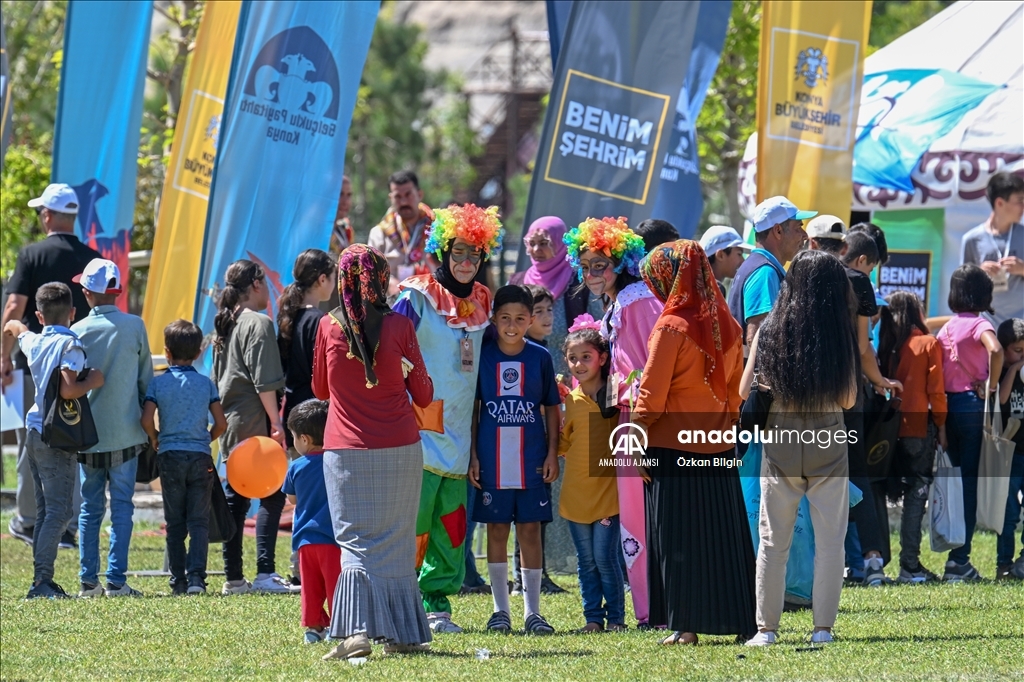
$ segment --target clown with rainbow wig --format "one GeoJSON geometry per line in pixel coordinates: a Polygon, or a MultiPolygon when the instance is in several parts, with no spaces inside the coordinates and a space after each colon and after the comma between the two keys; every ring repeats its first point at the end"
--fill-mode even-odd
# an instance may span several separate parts
{"type": "MultiPolygon", "coordinates": [[[[608,339],[611,350],[611,367],[608,385],[608,393],[617,394],[621,423],[628,422],[631,404],[634,400],[639,381],[626,381],[630,374],[645,367],[648,353],[647,341],[663,307],[640,277],[640,263],[646,253],[643,239],[629,228],[624,217],[587,218],[566,234],[567,259],[588,289],[608,303],[600,332],[608,339]]],[[[644,489],[643,481],[633,467],[620,467],[617,473],[622,549],[626,564],[635,615],[640,627],[648,626],[649,610],[644,489]]]]}
{"type": "Polygon", "coordinates": [[[435,383],[434,401],[424,410],[417,409],[423,452],[423,480],[416,527],[419,586],[432,632],[456,633],[463,631],[452,622],[449,596],[460,592],[465,573],[464,544],[467,528],[467,476],[470,458],[472,412],[474,408],[481,346],[491,311],[491,292],[475,279],[480,268],[499,249],[504,232],[495,207],[485,209],[470,204],[437,209],[425,248],[442,264],[434,273],[411,276],[399,284],[401,292],[392,310],[412,319],[426,368],[435,383]]]}

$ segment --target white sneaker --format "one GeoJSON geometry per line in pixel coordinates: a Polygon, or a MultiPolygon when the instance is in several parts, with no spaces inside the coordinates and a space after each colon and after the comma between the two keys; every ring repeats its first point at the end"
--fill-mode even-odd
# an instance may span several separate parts
{"type": "Polygon", "coordinates": [[[463,633],[463,629],[454,623],[451,619],[450,613],[443,612],[427,614],[428,618],[428,625],[432,632],[437,633],[456,634],[463,633]]]}
{"type": "Polygon", "coordinates": [[[249,593],[253,587],[247,580],[242,579],[240,580],[230,581],[226,581],[222,589],[222,595],[227,596],[237,595],[249,593]]]}
{"type": "Polygon", "coordinates": [[[834,640],[830,632],[831,631],[821,630],[813,633],[810,640],[811,644],[832,643],[834,640]]]}
{"type": "Polygon", "coordinates": [[[107,583],[107,587],[104,592],[106,597],[140,597],[144,596],[141,592],[132,588],[126,583],[118,587],[111,586],[111,583],[107,583]]]}
{"type": "Polygon", "coordinates": [[[759,632],[752,638],[745,643],[746,646],[770,646],[776,644],[776,633],[771,631],[767,632],[759,632]]]}
{"type": "Polygon", "coordinates": [[[277,594],[292,594],[292,585],[277,573],[272,573],[268,574],[262,573],[257,575],[251,586],[251,590],[256,593],[277,594]]]}

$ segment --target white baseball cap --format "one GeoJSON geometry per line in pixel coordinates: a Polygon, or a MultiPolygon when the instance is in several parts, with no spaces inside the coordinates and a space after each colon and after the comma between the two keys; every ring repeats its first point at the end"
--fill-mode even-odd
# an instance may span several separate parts
{"type": "Polygon", "coordinates": [[[803,221],[812,218],[817,215],[817,211],[801,211],[789,200],[783,196],[774,196],[763,201],[755,207],[751,220],[757,233],[766,231],[779,224],[792,219],[803,221]]]}
{"type": "Polygon", "coordinates": [[[722,250],[733,247],[737,247],[747,250],[752,250],[753,246],[745,243],[737,231],[728,226],[716,225],[709,228],[702,236],[699,242],[709,259],[714,254],[722,250]]]}
{"type": "Polygon", "coordinates": [[[817,216],[807,224],[805,230],[809,238],[822,239],[832,239],[841,241],[845,241],[845,237],[847,233],[847,228],[844,222],[839,218],[833,215],[826,214],[817,216]]]}
{"type": "Polygon", "coordinates": [[[78,213],[79,201],[75,192],[69,185],[61,183],[49,184],[40,197],[32,199],[26,204],[32,208],[45,208],[56,212],[74,215],[78,213]]]}
{"type": "Polygon", "coordinates": [[[122,294],[122,284],[118,266],[110,260],[98,258],[90,261],[81,274],[72,278],[73,282],[81,284],[84,289],[97,294],[122,294]]]}

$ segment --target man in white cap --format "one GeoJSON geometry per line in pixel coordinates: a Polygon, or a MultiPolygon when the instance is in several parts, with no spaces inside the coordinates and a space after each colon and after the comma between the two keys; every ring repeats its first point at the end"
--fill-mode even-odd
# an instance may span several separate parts
{"type": "Polygon", "coordinates": [[[86,317],[71,327],[82,343],[90,367],[98,368],[106,379],[103,386],[88,394],[100,442],[78,456],[81,471],[82,503],[79,524],[81,597],[141,596],[139,592],[128,585],[126,575],[134,512],[133,498],[138,462],[137,456],[149,439],[141,426],[142,403],[153,375],[148,337],[142,319],[119,310],[114,303],[123,290],[120,270],[112,261],[98,258],[88,263],[81,275],[74,277],[92,308],[86,317]],[[108,484],[110,500],[110,543],[104,587],[100,580],[100,531],[106,511],[106,499],[108,484]]]}
{"type": "Polygon", "coordinates": [[[777,196],[765,200],[756,206],[751,218],[755,232],[756,247],[740,267],[735,276],[728,299],[730,310],[743,329],[745,343],[749,346],[758,328],[771,309],[777,297],[786,273],[783,264],[791,260],[802,247],[807,237],[802,223],[818,214],[813,211],[801,211],[785,197],[777,196]]]}
{"type": "MultiPolygon", "coordinates": [[[[79,241],[74,232],[79,200],[73,189],[65,184],[50,184],[40,197],[30,200],[27,206],[35,208],[47,238],[24,247],[19,253],[14,271],[5,288],[8,294],[0,326],[11,320],[21,320],[33,333],[40,333],[43,328],[36,315],[35,295],[40,286],[52,282],[61,282],[71,287],[73,305],[79,318],[87,314],[89,306],[80,288],[72,284],[72,278],[82,272],[89,260],[102,257],[98,252],[79,241]]],[[[11,535],[31,544],[36,515],[35,490],[25,450],[26,429],[17,429],[17,510],[8,525],[11,535]]],[[[23,355],[18,353],[14,361],[5,356],[0,361],[0,376],[5,387],[12,381],[12,370],[23,369],[24,404],[27,408],[33,404],[35,389],[23,355]]],[[[77,529],[77,518],[73,518],[69,527],[60,540],[60,548],[75,549],[76,543],[73,529],[77,529]]],[[[79,500],[76,487],[76,505],[79,500]]]]}
{"type": "Polygon", "coordinates": [[[744,261],[745,254],[754,248],[745,243],[737,231],[731,227],[719,225],[715,225],[705,231],[699,242],[706,254],[719,287],[724,297],[727,292],[722,280],[735,278],[739,268],[744,261]]]}
{"type": "Polygon", "coordinates": [[[840,258],[846,250],[845,242],[847,231],[847,227],[841,219],[833,215],[824,214],[813,218],[806,227],[806,232],[808,237],[810,249],[824,251],[840,258]]]}

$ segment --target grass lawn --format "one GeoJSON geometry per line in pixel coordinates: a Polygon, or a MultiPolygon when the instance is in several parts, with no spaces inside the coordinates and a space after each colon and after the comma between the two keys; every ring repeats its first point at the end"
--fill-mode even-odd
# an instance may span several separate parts
{"type": "MultiPolygon", "coordinates": [[[[430,654],[383,657],[379,650],[362,666],[320,660],[328,645],[303,646],[298,596],[263,596],[170,598],[166,579],[134,578],[130,584],[146,593],[146,598],[51,601],[24,601],[32,576],[30,547],[5,535],[0,542],[0,676],[4,679],[286,679],[290,681],[330,677],[349,679],[550,679],[569,680],[718,679],[834,680],[839,679],[1024,679],[1024,584],[939,585],[844,589],[834,644],[815,651],[798,651],[812,626],[810,612],[784,614],[780,645],[765,650],[737,647],[728,637],[703,637],[698,648],[659,647],[657,634],[631,630],[622,634],[575,635],[568,632],[582,625],[581,602],[573,578],[557,577],[570,594],[543,598],[544,613],[560,634],[545,638],[493,635],[482,632],[491,611],[490,596],[457,597],[454,606],[456,619],[468,633],[436,637],[430,654]],[[489,650],[489,659],[478,660],[479,649],[489,650]]],[[[164,541],[155,525],[137,525],[131,552],[132,570],[161,568],[164,541]]],[[[995,536],[984,533],[976,538],[975,562],[984,576],[994,575],[995,536]]],[[[56,580],[70,592],[77,587],[77,553],[60,551],[56,580]]],[[[282,536],[278,551],[278,569],[285,574],[290,540],[282,536]]],[[[246,537],[246,567],[254,567],[255,540],[246,537]]],[[[941,558],[926,551],[922,561],[934,570],[941,568],[941,558]]],[[[513,622],[521,623],[522,598],[513,598],[513,622]]],[[[220,568],[219,546],[212,547],[210,566],[220,568]]],[[[210,577],[211,595],[220,588],[222,576],[210,577]]],[[[5,532],[9,515],[0,518],[5,532]]]]}

